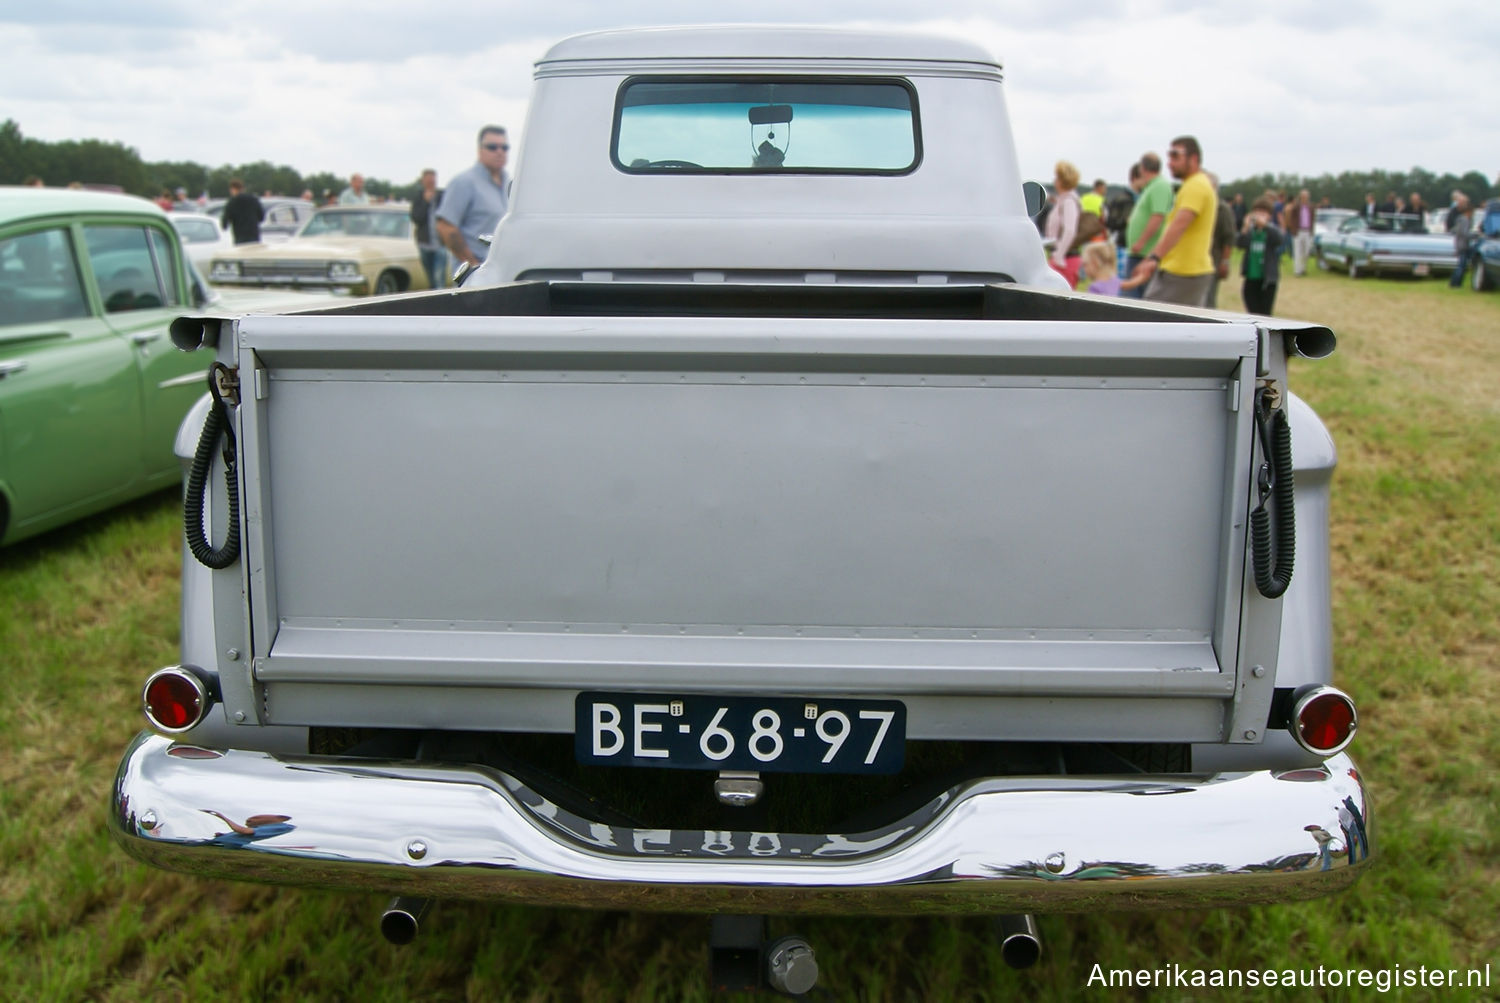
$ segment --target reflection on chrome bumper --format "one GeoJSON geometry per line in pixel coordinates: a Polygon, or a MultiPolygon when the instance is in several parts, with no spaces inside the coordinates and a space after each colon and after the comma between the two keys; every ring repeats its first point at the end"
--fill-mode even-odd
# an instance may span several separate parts
{"type": "Polygon", "coordinates": [[[1349,757],[1337,755],[1315,770],[1192,777],[980,779],[953,788],[898,822],[863,833],[817,834],[640,829],[594,822],[552,804],[512,775],[480,767],[270,755],[256,752],[204,750],[143,732],[128,749],[117,775],[110,819],[111,833],[131,855],[153,865],[217,877],[425,895],[633,909],[849,913],[1057,912],[1222,905],[1307,898],[1343,887],[1355,880],[1372,853],[1369,814],[1361,777],[1349,757]]]}

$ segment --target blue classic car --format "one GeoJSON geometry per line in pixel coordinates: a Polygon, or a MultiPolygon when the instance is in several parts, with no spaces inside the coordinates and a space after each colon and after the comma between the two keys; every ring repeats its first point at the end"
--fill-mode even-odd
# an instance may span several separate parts
{"type": "Polygon", "coordinates": [[[1318,266],[1325,269],[1336,267],[1345,269],[1352,279],[1372,272],[1424,276],[1440,271],[1451,271],[1458,265],[1452,237],[1446,234],[1427,232],[1421,216],[1376,215],[1372,220],[1358,215],[1344,220],[1333,233],[1317,235],[1314,244],[1318,266]]]}
{"type": "Polygon", "coordinates": [[[1474,236],[1475,243],[1471,247],[1472,273],[1471,284],[1475,291],[1493,290],[1500,279],[1500,199],[1491,199],[1484,207],[1479,233],[1474,236]]]}

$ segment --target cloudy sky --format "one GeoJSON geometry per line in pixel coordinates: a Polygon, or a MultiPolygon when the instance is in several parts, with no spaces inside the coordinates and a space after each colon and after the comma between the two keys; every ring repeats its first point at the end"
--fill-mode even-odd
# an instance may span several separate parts
{"type": "Polygon", "coordinates": [[[1075,161],[1085,176],[1122,180],[1130,162],[1185,131],[1201,138],[1207,166],[1230,180],[1263,171],[1304,173],[1420,165],[1436,172],[1500,172],[1500,28],[1496,0],[1214,0],[1197,4],[1171,0],[1081,0],[1059,5],[1003,0],[760,0],[756,3],[691,0],[480,0],[470,3],[315,0],[130,0],[0,0],[0,115],[38,139],[101,138],[132,144],[147,160],[192,160],[211,165],[265,160],[311,171],[355,172],[405,183],[430,164],[444,180],[473,161],[475,128],[489,120],[506,124],[521,146],[532,63],[557,39],[582,31],[630,25],[746,21],[899,27],[978,40],[1003,63],[1023,175],[1046,180],[1059,156],[1075,161]]]}

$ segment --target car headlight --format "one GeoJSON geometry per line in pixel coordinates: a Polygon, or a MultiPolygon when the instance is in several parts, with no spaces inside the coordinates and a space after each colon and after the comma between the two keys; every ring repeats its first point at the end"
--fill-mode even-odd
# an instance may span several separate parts
{"type": "Polygon", "coordinates": [[[358,262],[346,261],[337,261],[330,264],[328,270],[328,277],[333,280],[345,280],[358,279],[362,276],[358,262]]]}
{"type": "Polygon", "coordinates": [[[240,277],[241,273],[240,263],[236,261],[215,260],[211,263],[210,272],[210,279],[232,279],[240,277]]]}

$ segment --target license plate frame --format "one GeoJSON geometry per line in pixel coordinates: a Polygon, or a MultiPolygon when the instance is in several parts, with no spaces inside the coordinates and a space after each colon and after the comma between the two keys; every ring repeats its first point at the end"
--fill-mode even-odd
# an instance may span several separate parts
{"type": "Polygon", "coordinates": [[[1414,276],[1423,277],[1430,275],[1431,267],[1429,263],[1415,263],[1412,270],[1414,276]]]}
{"type": "Polygon", "coordinates": [[[580,764],[697,770],[889,775],[900,771],[905,761],[906,705],[901,701],[880,699],[586,691],[575,697],[574,719],[575,757],[580,764]]]}

